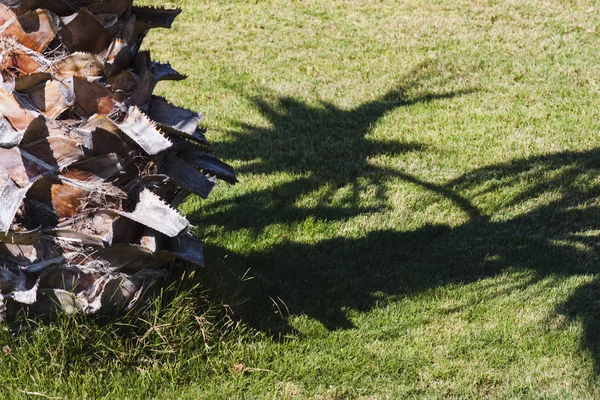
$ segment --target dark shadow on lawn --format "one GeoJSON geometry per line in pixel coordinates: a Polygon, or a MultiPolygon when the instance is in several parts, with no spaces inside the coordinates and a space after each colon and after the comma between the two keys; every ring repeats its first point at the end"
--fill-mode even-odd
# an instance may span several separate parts
{"type": "Polygon", "coordinates": [[[267,101],[262,98],[250,97],[251,101],[269,121],[271,126],[266,128],[241,124],[239,132],[232,133],[233,140],[216,145],[218,154],[226,158],[250,162],[247,166],[238,168],[238,173],[269,174],[284,172],[292,173],[300,177],[269,190],[251,191],[232,200],[216,201],[211,207],[234,211],[210,213],[195,218],[191,215],[191,221],[207,225],[222,225],[227,231],[248,228],[258,231],[274,223],[291,223],[311,217],[330,221],[347,219],[357,215],[377,211],[385,206],[385,184],[391,175],[389,171],[370,164],[367,160],[381,154],[394,155],[427,150],[425,145],[392,140],[383,142],[370,140],[367,136],[380,119],[389,112],[421,103],[441,101],[473,93],[474,89],[439,92],[430,92],[422,89],[438,72],[436,64],[431,61],[419,65],[400,83],[380,97],[351,109],[341,109],[330,103],[322,102],[317,105],[310,105],[296,99],[287,97],[267,101]],[[318,205],[309,209],[300,208],[294,205],[297,199],[319,190],[318,205]],[[375,187],[374,197],[376,205],[361,207],[358,195],[369,184],[375,187]],[[329,200],[340,188],[349,188],[349,195],[344,198],[342,205],[331,207],[329,200]],[[417,96],[411,96],[410,92],[419,92],[417,96]]]}
{"type": "MultiPolygon", "coordinates": [[[[230,200],[215,201],[200,215],[190,215],[192,222],[219,226],[227,230],[246,229],[258,233],[271,224],[301,222],[310,217],[332,221],[380,210],[385,206],[386,184],[393,179],[420,186],[432,195],[449,200],[470,218],[462,226],[428,225],[413,231],[391,230],[370,231],[358,239],[336,238],[312,244],[284,243],[263,251],[240,255],[211,244],[207,246],[207,264],[216,269],[230,269],[241,275],[249,268],[254,279],[241,286],[249,300],[241,312],[245,319],[257,327],[277,334],[289,328],[279,314],[307,315],[320,321],[329,329],[352,328],[345,310],[368,311],[394,296],[404,296],[449,284],[466,284],[510,270],[534,271],[535,280],[555,275],[599,274],[600,266],[597,237],[593,232],[600,230],[600,210],[595,204],[600,192],[600,149],[578,152],[566,152],[528,158],[475,170],[442,185],[426,182],[405,172],[371,166],[366,160],[376,154],[427,150],[417,143],[372,143],[364,137],[388,111],[422,102],[443,101],[470,92],[429,93],[413,98],[407,94],[431,73],[427,66],[421,66],[405,82],[380,98],[351,110],[343,110],[328,104],[315,108],[291,98],[280,99],[274,105],[255,99],[256,105],[272,124],[271,129],[246,126],[230,143],[219,145],[217,150],[224,158],[243,160],[261,159],[261,163],[248,165],[242,172],[271,174],[280,171],[302,173],[303,178],[263,191],[252,191],[230,200]],[[510,193],[510,198],[501,205],[502,209],[532,201],[533,206],[506,220],[492,220],[475,206],[474,199],[492,193],[510,193]],[[343,206],[330,206],[326,201],[311,208],[300,209],[294,204],[300,196],[325,187],[332,192],[349,185],[353,188],[352,195],[343,206]],[[365,182],[375,185],[380,205],[370,208],[360,207],[358,197],[365,182]],[[536,202],[542,195],[546,201],[536,202]]],[[[582,320],[585,327],[583,346],[592,353],[597,365],[600,360],[600,307],[594,305],[600,297],[600,284],[598,280],[577,290],[557,311],[571,318],[582,320]]]]}
{"type": "MultiPolygon", "coordinates": [[[[405,174],[397,175],[409,182],[420,184],[442,196],[457,200],[456,205],[468,211],[475,208],[457,193],[479,187],[482,183],[493,181],[499,187],[509,187],[524,179],[536,180],[548,173],[562,171],[537,186],[530,186],[516,197],[513,202],[522,202],[536,198],[545,193],[555,193],[557,199],[506,221],[493,222],[484,216],[476,216],[463,226],[428,225],[414,231],[379,230],[370,232],[358,239],[335,238],[310,245],[291,243],[276,246],[265,252],[258,251],[247,255],[237,255],[216,246],[208,246],[209,265],[232,268],[240,273],[250,268],[255,279],[244,284],[249,301],[243,311],[244,317],[256,327],[275,333],[284,331],[288,328],[279,315],[279,308],[294,315],[305,314],[320,321],[329,329],[351,328],[352,324],[346,316],[346,310],[368,311],[383,304],[389,296],[403,296],[450,284],[465,284],[496,275],[508,269],[534,271],[534,279],[529,284],[549,276],[565,275],[600,274],[600,248],[595,231],[600,230],[600,211],[595,200],[600,194],[600,186],[589,182],[600,182],[600,148],[584,152],[564,152],[545,157],[537,157],[477,170],[439,187],[405,174]]],[[[600,363],[600,278],[579,288],[557,311],[571,319],[582,320],[585,330],[581,345],[593,355],[597,367],[600,363]]]]}

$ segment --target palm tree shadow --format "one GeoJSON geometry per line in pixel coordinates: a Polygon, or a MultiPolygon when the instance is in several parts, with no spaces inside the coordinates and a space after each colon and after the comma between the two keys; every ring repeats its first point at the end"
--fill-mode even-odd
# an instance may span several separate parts
{"type": "MultiPolygon", "coordinates": [[[[430,183],[403,171],[373,166],[367,160],[379,154],[401,155],[407,152],[428,151],[421,143],[381,142],[369,141],[368,135],[377,121],[393,110],[421,103],[446,100],[473,92],[469,90],[435,93],[419,90],[432,71],[420,65],[405,81],[378,98],[347,111],[325,102],[315,107],[287,96],[270,102],[256,98],[252,101],[269,122],[269,127],[242,125],[229,142],[218,145],[217,151],[226,158],[244,162],[241,173],[256,174],[289,173],[293,179],[266,189],[251,190],[231,199],[213,201],[200,212],[190,215],[191,221],[201,225],[217,226],[224,232],[243,230],[259,233],[274,223],[296,223],[312,218],[338,222],[385,208],[388,181],[399,181],[425,189],[431,196],[451,202],[467,216],[469,221],[457,227],[430,224],[415,230],[385,229],[370,231],[357,238],[340,237],[311,244],[283,242],[270,248],[238,253],[214,244],[206,245],[207,264],[215,270],[228,269],[239,275],[250,269],[254,278],[241,287],[248,302],[237,310],[249,324],[276,335],[291,329],[283,315],[308,315],[332,330],[353,327],[347,311],[368,311],[392,299],[451,284],[468,284],[510,270],[530,271],[533,277],[526,285],[550,276],[570,276],[600,273],[600,254],[593,232],[600,229],[600,210],[592,206],[600,194],[600,150],[565,152],[522,159],[477,169],[443,184],[430,183]],[[494,211],[512,210],[508,219],[494,219],[476,205],[500,193],[508,199],[494,211]],[[365,207],[358,199],[366,184],[376,187],[375,200],[365,207]],[[321,197],[312,207],[297,207],[297,199],[318,191],[321,197]],[[351,188],[341,204],[330,202],[331,196],[341,188],[351,188]],[[530,203],[534,205],[517,212],[513,208],[530,203]]],[[[582,320],[585,330],[581,345],[592,354],[597,366],[600,362],[600,336],[597,331],[600,309],[589,307],[589,302],[598,297],[600,284],[595,282],[580,288],[555,311],[570,318],[582,320]]]]}

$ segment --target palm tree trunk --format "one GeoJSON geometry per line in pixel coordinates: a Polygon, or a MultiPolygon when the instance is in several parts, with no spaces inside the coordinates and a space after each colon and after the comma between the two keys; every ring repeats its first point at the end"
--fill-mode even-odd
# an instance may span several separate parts
{"type": "Polygon", "coordinates": [[[141,42],[150,28],[169,28],[180,11],[133,6],[132,0],[0,0],[0,277],[0,318],[24,307],[33,315],[46,314],[54,310],[112,313],[132,308],[171,262],[177,258],[203,266],[202,242],[188,232],[189,222],[175,209],[191,192],[206,198],[218,179],[234,184],[237,180],[233,169],[211,154],[203,132],[198,126],[202,115],[170,104],[167,100],[151,95],[155,85],[162,80],[180,80],[186,78],[166,64],[153,62],[148,52],[140,51],[141,42]]]}

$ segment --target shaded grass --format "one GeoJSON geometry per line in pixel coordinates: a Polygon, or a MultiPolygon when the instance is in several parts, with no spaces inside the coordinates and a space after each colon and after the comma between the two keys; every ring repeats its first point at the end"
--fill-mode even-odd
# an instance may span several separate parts
{"type": "Polygon", "coordinates": [[[599,172],[598,17],[592,2],[471,2],[321,1],[210,2],[180,1],[184,11],[172,31],[151,33],[148,44],[154,54],[190,76],[187,83],[160,86],[161,94],[175,102],[204,112],[215,151],[238,168],[241,183],[235,187],[219,186],[207,202],[193,198],[182,207],[206,242],[207,270],[162,295],[132,327],[74,318],[15,337],[3,332],[2,339],[13,351],[0,356],[5,370],[2,397],[27,398],[26,391],[71,398],[403,398],[408,397],[597,398],[599,290],[598,216],[599,172]]]}

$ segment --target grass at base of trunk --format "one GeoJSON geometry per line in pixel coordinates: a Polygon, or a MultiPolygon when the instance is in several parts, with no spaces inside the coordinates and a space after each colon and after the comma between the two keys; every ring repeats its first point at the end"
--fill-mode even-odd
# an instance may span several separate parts
{"type": "Polygon", "coordinates": [[[2,398],[29,398],[41,395],[60,398],[407,398],[597,398],[600,361],[600,211],[600,131],[598,37],[600,22],[594,2],[403,2],[387,1],[172,2],[184,10],[171,31],[152,32],[147,44],[154,56],[190,76],[186,85],[161,84],[159,92],[174,103],[204,112],[208,135],[218,155],[238,169],[241,183],[233,187],[220,184],[209,200],[193,198],[181,207],[206,242],[206,269],[165,291],[136,322],[124,318],[117,325],[72,316],[14,337],[8,330],[1,332],[2,398]]]}

